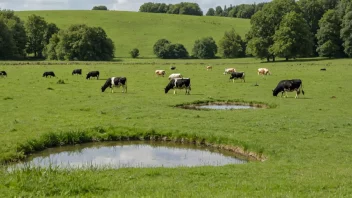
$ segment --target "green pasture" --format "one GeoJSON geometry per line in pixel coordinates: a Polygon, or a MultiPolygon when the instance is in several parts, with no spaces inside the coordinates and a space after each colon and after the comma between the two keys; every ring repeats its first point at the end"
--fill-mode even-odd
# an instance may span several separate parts
{"type": "Polygon", "coordinates": [[[258,60],[248,58],[231,60],[164,60],[144,59],[91,64],[80,62],[58,65],[59,62],[30,62],[20,65],[16,62],[0,62],[0,69],[8,72],[8,78],[0,78],[0,162],[20,159],[27,152],[43,149],[43,145],[52,145],[55,138],[59,137],[68,143],[84,141],[118,139],[122,137],[138,137],[152,134],[157,136],[182,137],[198,140],[204,139],[211,143],[237,146],[247,151],[259,153],[266,157],[267,161],[217,167],[169,168],[127,168],[115,170],[89,168],[85,170],[27,169],[10,173],[0,168],[0,196],[5,197],[74,196],[91,197],[350,197],[352,193],[352,144],[352,111],[350,104],[352,89],[350,81],[352,70],[350,59],[332,60],[304,60],[293,62],[262,63],[258,60]],[[268,104],[273,108],[266,109],[223,111],[200,111],[188,110],[172,107],[179,104],[211,100],[222,100],[255,101],[268,104]],[[190,95],[185,95],[182,89],[174,96],[172,91],[165,95],[163,88],[168,84],[167,77],[158,77],[153,73],[157,69],[166,69],[167,75],[178,72],[191,79],[192,90],[190,95]],[[289,98],[272,97],[272,91],[281,79],[302,78],[305,95],[298,99],[294,98],[295,93],[288,93],[289,98]],[[128,94],[121,93],[121,88],[115,89],[115,93],[110,93],[108,88],[103,94],[99,89],[110,76],[125,76],[128,80],[128,94]],[[246,71],[246,83],[237,81],[233,84],[223,72],[226,67],[234,67],[239,71],[246,71]],[[72,69],[82,68],[84,73],[93,70],[100,70],[100,80],[86,80],[84,76],[71,76],[72,69]],[[264,78],[258,76],[256,72],[258,67],[268,67],[273,74],[264,78]],[[42,78],[43,71],[53,70],[58,78],[42,78]],[[206,65],[213,65],[213,71],[206,71],[206,65]],[[177,67],[175,71],[168,69],[172,64],[177,67]],[[66,84],[56,84],[61,78],[66,84]],[[324,67],[328,71],[319,71],[324,67]]]}
{"type": "Polygon", "coordinates": [[[191,53],[195,40],[205,37],[212,36],[217,43],[223,36],[225,32],[233,28],[244,38],[245,34],[249,31],[250,24],[248,19],[242,19],[223,17],[189,16],[185,15],[159,14],[119,11],[82,11],[19,11],[14,13],[26,22],[28,16],[34,14],[44,17],[47,22],[54,23],[60,28],[64,29],[73,24],[86,24],[90,26],[98,26],[103,28],[115,44],[116,50],[115,57],[130,57],[129,51],[137,47],[140,51],[140,57],[156,57],[153,53],[153,46],[157,40],[164,38],[174,43],[180,43],[185,46],[189,53],[191,53]]]}

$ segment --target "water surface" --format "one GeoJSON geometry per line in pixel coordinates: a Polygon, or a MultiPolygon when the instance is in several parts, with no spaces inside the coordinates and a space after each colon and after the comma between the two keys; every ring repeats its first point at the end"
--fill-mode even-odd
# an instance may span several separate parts
{"type": "Polygon", "coordinates": [[[239,164],[246,163],[246,161],[235,157],[233,153],[229,151],[222,151],[209,147],[193,145],[185,145],[168,142],[152,142],[140,141],[138,142],[117,142],[89,143],[72,146],[66,146],[47,149],[45,151],[32,155],[26,162],[15,165],[18,167],[25,166],[43,167],[76,168],[91,166],[119,168],[128,167],[175,167],[184,166],[188,167],[197,166],[220,166],[228,164],[239,164]]]}
{"type": "Polygon", "coordinates": [[[255,107],[247,105],[200,105],[202,106],[198,106],[195,108],[204,109],[208,109],[223,110],[240,109],[254,109],[255,107]]]}

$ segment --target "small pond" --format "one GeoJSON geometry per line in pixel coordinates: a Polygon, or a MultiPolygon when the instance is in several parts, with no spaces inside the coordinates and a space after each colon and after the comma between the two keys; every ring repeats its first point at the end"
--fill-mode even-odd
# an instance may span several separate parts
{"type": "Polygon", "coordinates": [[[47,150],[31,155],[26,162],[19,163],[11,168],[27,166],[36,167],[50,167],[48,166],[63,168],[82,168],[91,166],[96,167],[124,168],[125,167],[176,167],[183,166],[187,167],[198,166],[220,166],[228,164],[242,164],[248,161],[234,157],[234,152],[219,150],[215,148],[190,144],[178,144],[170,142],[156,142],[138,141],[128,142],[123,141],[119,142],[87,143],[79,145],[59,147],[46,149],[47,150]]]}

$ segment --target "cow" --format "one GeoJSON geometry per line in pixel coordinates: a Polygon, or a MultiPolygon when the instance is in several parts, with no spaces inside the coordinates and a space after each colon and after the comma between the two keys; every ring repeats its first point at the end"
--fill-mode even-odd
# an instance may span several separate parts
{"type": "Polygon", "coordinates": [[[207,71],[210,70],[212,70],[212,66],[208,66],[206,67],[207,71]]]}
{"type": "Polygon", "coordinates": [[[118,87],[122,86],[122,91],[123,93],[127,93],[127,78],[125,77],[110,77],[112,78],[108,78],[105,83],[101,88],[102,93],[103,92],[105,91],[107,87],[110,87],[111,91],[111,93],[113,93],[113,89],[115,86],[118,87]]]}
{"type": "Polygon", "coordinates": [[[177,68],[175,66],[171,66],[170,68],[171,70],[175,70],[177,68]]]}
{"type": "Polygon", "coordinates": [[[231,72],[236,72],[235,68],[226,68],[224,74],[224,75],[229,74],[233,73],[231,72]]]}
{"type": "Polygon", "coordinates": [[[230,81],[232,78],[234,84],[235,79],[241,79],[242,82],[242,79],[244,83],[245,81],[245,73],[243,72],[232,72],[229,79],[230,81]]]}
{"type": "Polygon", "coordinates": [[[265,68],[259,68],[257,73],[259,74],[257,75],[264,75],[262,76],[267,75],[271,75],[271,71],[270,73],[269,69],[265,68]]]}
{"type": "Polygon", "coordinates": [[[164,90],[166,95],[170,89],[174,89],[174,94],[176,94],[176,89],[186,89],[186,93],[184,93],[190,95],[191,86],[190,82],[190,78],[173,78],[175,79],[171,79],[167,86],[166,86],[164,90]]]}
{"type": "Polygon", "coordinates": [[[78,75],[82,75],[82,69],[76,69],[72,71],[72,75],[77,74],[78,75]]]}
{"type": "Polygon", "coordinates": [[[0,71],[0,76],[2,77],[6,76],[7,78],[7,74],[6,71],[0,71]]]}
{"type": "Polygon", "coordinates": [[[183,78],[183,76],[179,73],[175,73],[171,74],[168,78],[170,80],[176,78],[183,78]]]}
{"type": "Polygon", "coordinates": [[[296,95],[295,98],[298,98],[299,93],[300,95],[300,91],[302,88],[302,94],[304,95],[303,85],[301,80],[299,79],[294,79],[290,80],[281,80],[273,91],[273,96],[277,96],[280,92],[282,93],[281,98],[285,92],[285,96],[288,97],[287,94],[287,92],[291,92],[296,91],[296,95]]]}
{"type": "Polygon", "coordinates": [[[92,77],[96,77],[98,81],[99,77],[99,73],[100,75],[99,71],[91,71],[87,74],[86,79],[90,79],[92,77]]]}
{"type": "Polygon", "coordinates": [[[54,77],[55,77],[55,75],[53,71],[46,71],[48,72],[44,72],[42,77],[46,77],[46,79],[49,75],[51,77],[49,78],[54,77]]]}
{"type": "Polygon", "coordinates": [[[155,73],[157,76],[161,76],[164,77],[165,73],[166,75],[165,70],[156,70],[155,73]]]}

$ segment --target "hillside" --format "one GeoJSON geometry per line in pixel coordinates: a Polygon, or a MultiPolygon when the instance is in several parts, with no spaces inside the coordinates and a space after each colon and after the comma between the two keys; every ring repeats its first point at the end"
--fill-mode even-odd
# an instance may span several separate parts
{"type": "Polygon", "coordinates": [[[155,57],[151,48],[157,40],[163,38],[170,40],[173,43],[179,43],[184,44],[190,54],[195,40],[207,36],[212,36],[218,42],[223,35],[225,31],[229,30],[233,27],[243,38],[250,27],[250,21],[247,19],[242,19],[223,17],[190,16],[182,15],[160,14],[132,12],[118,11],[71,11],[20,11],[15,13],[22,19],[27,20],[28,15],[35,14],[44,17],[47,22],[52,22],[61,28],[65,28],[72,24],[86,24],[90,26],[101,26],[107,33],[110,38],[114,41],[116,49],[115,53],[116,57],[129,57],[129,51],[133,48],[139,48],[141,57],[155,57]]]}

